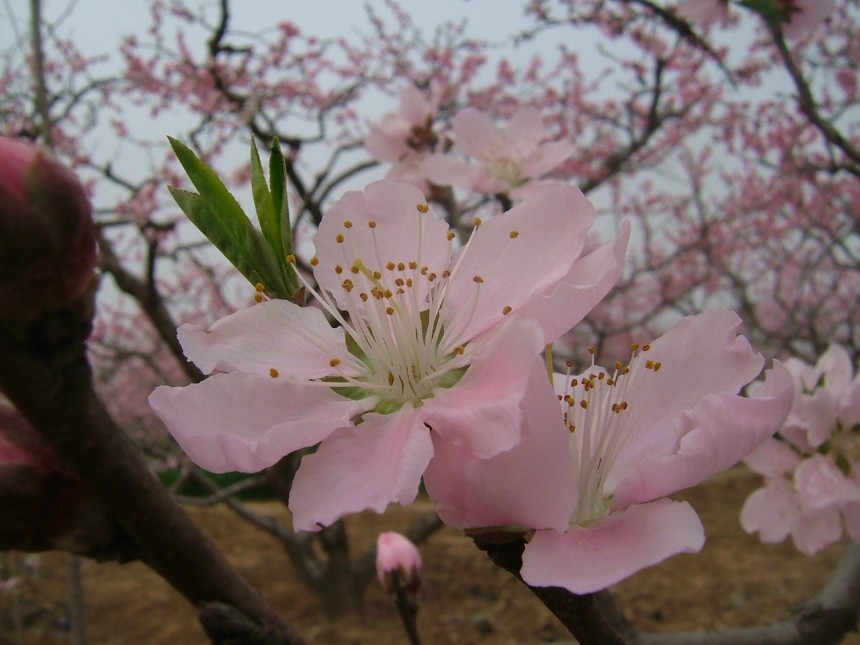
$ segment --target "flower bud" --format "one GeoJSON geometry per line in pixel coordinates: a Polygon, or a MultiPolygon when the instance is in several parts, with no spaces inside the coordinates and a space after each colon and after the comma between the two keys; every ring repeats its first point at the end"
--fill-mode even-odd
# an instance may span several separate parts
{"type": "Polygon", "coordinates": [[[27,320],[70,303],[83,294],[91,282],[96,258],[95,226],[89,201],[83,187],[74,174],[43,149],[28,142],[0,137],[0,319],[27,320]]]}
{"type": "Polygon", "coordinates": [[[396,532],[384,532],[379,535],[377,542],[376,569],[380,581],[389,592],[394,593],[399,589],[412,594],[416,594],[420,585],[420,574],[422,563],[420,554],[416,546],[406,537],[396,532]]]}
{"type": "Polygon", "coordinates": [[[11,549],[27,551],[63,550],[102,560],[115,559],[126,560],[133,555],[125,543],[125,537],[119,525],[85,491],[79,479],[59,462],[54,454],[20,413],[0,402],[0,519],[0,551],[11,549]]]}

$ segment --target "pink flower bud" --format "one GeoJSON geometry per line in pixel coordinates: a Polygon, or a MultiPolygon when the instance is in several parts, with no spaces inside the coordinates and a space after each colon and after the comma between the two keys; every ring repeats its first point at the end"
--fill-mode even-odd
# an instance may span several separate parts
{"type": "Polygon", "coordinates": [[[92,279],[96,256],[95,227],[88,198],[82,185],[73,173],[40,147],[27,142],[0,137],[0,318],[21,320],[31,319],[46,311],[67,305],[84,293],[92,279]]]}
{"type": "Polygon", "coordinates": [[[383,585],[388,591],[393,593],[399,588],[413,594],[417,593],[420,583],[420,574],[422,563],[420,554],[416,546],[406,537],[396,532],[384,532],[379,535],[377,542],[376,568],[379,579],[383,585]]]}

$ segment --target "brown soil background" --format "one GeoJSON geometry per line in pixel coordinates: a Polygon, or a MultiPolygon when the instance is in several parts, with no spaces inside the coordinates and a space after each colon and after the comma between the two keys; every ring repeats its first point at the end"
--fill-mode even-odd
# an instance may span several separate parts
{"type": "MultiPolygon", "coordinates": [[[[839,544],[813,557],[802,556],[791,544],[765,545],[742,532],[737,518],[744,498],[759,485],[757,477],[740,466],[678,496],[691,502],[702,518],[709,541],[699,555],[680,555],[631,577],[611,590],[629,618],[643,631],[669,631],[751,626],[787,617],[793,605],[815,594],[826,581],[844,546],[839,544]]],[[[421,545],[424,570],[418,626],[424,644],[500,645],[570,640],[570,635],[524,586],[495,566],[460,532],[446,528],[421,545]]],[[[362,612],[335,623],[327,620],[317,599],[295,579],[287,559],[273,539],[236,518],[228,509],[188,508],[190,514],[216,542],[246,579],[311,643],[336,645],[359,644],[398,645],[407,642],[392,604],[375,580],[368,590],[362,612]]],[[[207,642],[189,605],[163,581],[141,564],[114,564],[83,563],[87,641],[91,645],[194,644],[207,642]]],[[[26,584],[11,592],[0,591],[0,644],[70,644],[71,638],[61,625],[66,614],[66,555],[50,552],[39,556],[38,567],[26,576],[26,584]],[[23,642],[16,639],[10,618],[16,606],[25,623],[23,642]]],[[[412,517],[431,508],[427,502],[406,509],[396,508],[382,516],[364,512],[347,520],[356,554],[372,544],[379,531],[403,528],[412,517]]],[[[285,508],[273,503],[256,505],[257,510],[289,520],[285,508]]],[[[860,644],[856,633],[844,642],[860,644]]]]}

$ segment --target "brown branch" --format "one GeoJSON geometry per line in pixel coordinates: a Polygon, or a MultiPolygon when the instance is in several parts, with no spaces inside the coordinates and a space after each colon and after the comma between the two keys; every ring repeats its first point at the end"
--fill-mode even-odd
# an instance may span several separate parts
{"type": "Polygon", "coordinates": [[[829,121],[822,117],[817,108],[815,100],[808,85],[790,52],[780,31],[772,28],[773,41],[798,93],[798,104],[802,112],[816,128],[820,131],[827,141],[839,148],[853,163],[844,165],[847,171],[856,176],[860,176],[860,150],[844,137],[829,121]]]}
{"type": "Polygon", "coordinates": [[[191,382],[201,382],[204,376],[197,366],[187,360],[176,335],[177,326],[154,287],[153,280],[145,281],[135,276],[125,268],[114,252],[111,243],[100,230],[98,236],[100,252],[99,264],[101,269],[112,275],[118,287],[124,292],[137,300],[145,314],[162,340],[166,344],[191,382]]]}
{"type": "Polygon", "coordinates": [[[483,537],[472,536],[477,547],[487,553],[493,563],[509,572],[526,585],[576,638],[580,645],[623,645],[625,641],[618,635],[602,612],[594,594],[577,595],[558,587],[532,587],[523,581],[520,574],[525,543],[522,538],[502,543],[498,543],[483,537]]]}
{"type": "MultiPolygon", "coordinates": [[[[86,356],[86,339],[91,331],[92,295],[88,294],[65,309],[47,314],[35,322],[23,324],[0,322],[0,388],[26,417],[66,466],[77,474],[86,488],[124,528],[137,546],[143,560],[201,610],[214,605],[226,605],[243,617],[248,625],[278,637],[267,642],[299,645],[302,641],[235,571],[170,496],[140,458],[138,451],[110,416],[93,389],[92,371],[86,356]]],[[[215,642],[263,642],[243,639],[244,633],[217,632],[206,623],[206,614],[201,612],[201,622],[215,642]]]]}

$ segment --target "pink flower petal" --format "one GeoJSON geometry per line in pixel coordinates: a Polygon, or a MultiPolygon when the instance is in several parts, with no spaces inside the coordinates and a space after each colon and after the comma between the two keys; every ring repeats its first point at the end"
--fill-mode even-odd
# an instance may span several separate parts
{"type": "Polygon", "coordinates": [[[417,409],[405,407],[389,415],[367,414],[361,424],[353,428],[341,428],[322,443],[316,453],[304,457],[292,487],[289,506],[293,514],[294,530],[316,530],[333,522],[344,514],[370,509],[382,513],[390,502],[408,504],[415,500],[422,474],[433,454],[432,441],[417,409]]]}
{"type": "Polygon", "coordinates": [[[507,307],[515,310],[526,305],[533,295],[547,290],[569,273],[584,244],[586,235],[594,220],[593,207],[579,190],[568,186],[555,185],[537,191],[526,200],[506,213],[482,224],[475,232],[452,274],[447,297],[446,326],[469,339],[501,320],[507,307]],[[474,313],[465,324],[460,320],[474,309],[474,313]],[[480,284],[475,283],[476,276],[483,280],[480,284]],[[452,319],[454,313],[461,319],[452,319]]]}
{"type": "Polygon", "coordinates": [[[241,373],[216,374],[201,383],[180,388],[158,387],[149,397],[150,404],[191,459],[203,468],[215,472],[237,471],[255,472],[272,465],[290,452],[313,445],[327,436],[337,427],[348,424],[350,419],[363,409],[360,404],[333,393],[330,389],[241,373]]]}
{"type": "Polygon", "coordinates": [[[510,450],[489,459],[476,458],[469,449],[434,435],[435,452],[424,477],[428,494],[436,504],[438,514],[446,524],[460,528],[468,528],[519,525],[531,528],[565,530],[577,501],[575,470],[568,444],[568,437],[556,396],[548,381],[542,361],[536,360],[533,365],[526,394],[521,404],[525,421],[521,441],[510,450]]]}
{"type": "Polygon", "coordinates": [[[471,107],[467,107],[457,113],[452,122],[455,138],[455,144],[453,150],[456,152],[479,157],[484,156],[496,156],[504,151],[504,142],[500,132],[490,118],[483,113],[471,107]]]}
{"type": "Polygon", "coordinates": [[[424,420],[443,440],[464,445],[478,457],[489,458],[514,446],[520,439],[522,419],[521,400],[524,394],[532,366],[543,345],[538,327],[530,321],[508,319],[479,344],[470,366],[460,381],[452,388],[435,390],[433,397],[424,400],[424,420]]]}
{"type": "Polygon", "coordinates": [[[789,412],[794,388],[787,371],[778,363],[767,375],[768,392],[759,391],[754,399],[725,393],[706,396],[690,413],[689,418],[692,428],[683,437],[677,452],[665,455],[644,456],[615,489],[613,496],[614,504],[621,508],[629,504],[649,501],[695,485],[737,463],[778,429],[789,412]]]}
{"type": "Polygon", "coordinates": [[[825,509],[814,514],[804,514],[802,520],[797,522],[792,533],[792,539],[798,550],[807,555],[812,555],[838,541],[842,534],[842,528],[839,511],[835,509],[825,509]]]}
{"type": "Polygon", "coordinates": [[[509,157],[515,156],[524,159],[539,149],[541,142],[546,135],[540,111],[534,108],[522,108],[516,112],[509,122],[505,131],[508,149],[504,151],[509,157]]]}
{"type": "Polygon", "coordinates": [[[691,409],[707,395],[723,392],[734,394],[758,374],[765,360],[754,352],[745,338],[736,334],[742,320],[732,311],[713,311],[682,319],[661,337],[651,343],[647,358],[662,363],[659,372],[644,370],[637,376],[642,382],[636,382],[627,393],[629,408],[623,413],[628,416],[623,423],[636,435],[627,441],[615,467],[617,473],[634,472],[644,457],[676,453],[680,437],[691,428],[681,414],[691,409]]]}
{"type": "Polygon", "coordinates": [[[760,540],[766,543],[777,543],[782,541],[790,534],[800,515],[800,508],[796,493],[785,479],[781,478],[767,482],[766,486],[755,491],[748,496],[741,510],[740,521],[744,530],[749,533],[758,532],[760,540]]]}
{"type": "Polygon", "coordinates": [[[622,269],[630,233],[629,223],[625,222],[620,235],[616,239],[606,243],[575,262],[569,272],[559,282],[533,297],[529,303],[525,315],[538,321],[543,328],[545,341],[550,342],[558,338],[579,323],[602,299],[616,283],[622,269]]]}
{"type": "Polygon", "coordinates": [[[545,143],[524,161],[522,167],[522,172],[525,177],[539,177],[554,169],[573,155],[577,147],[573,143],[565,141],[559,141],[545,143]]]}
{"type": "Polygon", "coordinates": [[[429,180],[440,186],[458,186],[468,188],[474,188],[484,175],[474,166],[459,158],[446,154],[437,154],[427,157],[422,163],[421,169],[429,180]]]}
{"type": "Polygon", "coordinates": [[[766,477],[776,477],[791,473],[801,461],[801,457],[787,442],[776,439],[768,439],[753,451],[744,459],[744,463],[755,472],[766,477]]]}
{"type": "Polygon", "coordinates": [[[860,486],[855,482],[844,475],[830,456],[816,454],[804,460],[797,468],[794,475],[795,485],[803,508],[818,509],[840,506],[847,503],[860,502],[860,486]]]}
{"type": "MultiPolygon", "coordinates": [[[[332,328],[321,311],[314,307],[300,307],[291,302],[283,300],[272,300],[240,310],[217,321],[208,331],[196,325],[186,324],[179,328],[178,337],[186,356],[207,374],[215,370],[230,372],[237,371],[268,377],[274,367],[281,376],[308,379],[324,377],[332,373],[331,358],[349,357],[342,330],[332,328]]],[[[345,360],[344,369],[348,369],[345,360]]]]}
{"type": "MultiPolygon", "coordinates": [[[[333,294],[339,305],[345,308],[342,283],[346,277],[354,282],[356,292],[370,292],[374,285],[364,273],[352,274],[350,270],[355,260],[360,259],[369,271],[378,271],[385,276],[392,276],[392,271],[386,268],[387,262],[400,263],[407,267],[413,261],[440,275],[448,267],[451,246],[447,238],[448,226],[430,213],[420,214],[416,206],[426,204],[425,196],[413,185],[384,180],[370,184],[364,191],[349,191],[325,215],[314,240],[319,263],[313,272],[321,288],[333,294]],[[341,266],[342,273],[336,273],[336,266],[341,266]]],[[[420,303],[426,298],[429,282],[416,279],[416,295],[420,303]]],[[[414,271],[407,268],[404,277],[411,277],[414,271]]],[[[359,298],[351,298],[354,306],[359,298]]]]}
{"type": "Polygon", "coordinates": [[[577,594],[596,592],[620,581],[638,571],[678,553],[699,551],[704,543],[704,531],[697,515],[688,503],[662,499],[646,504],[632,506],[622,512],[614,513],[587,527],[571,526],[568,532],[538,531],[525,548],[521,573],[524,581],[533,586],[559,586],[577,594]]]}

